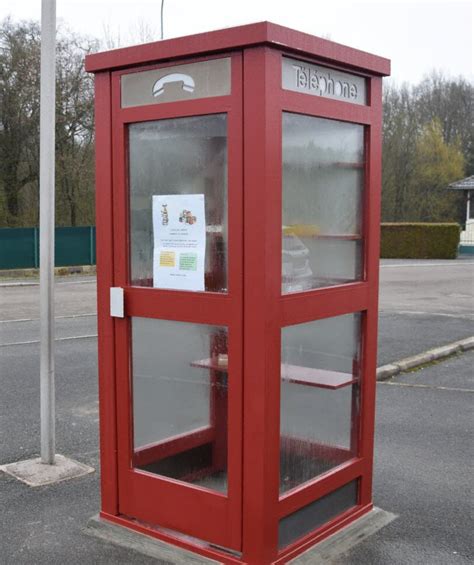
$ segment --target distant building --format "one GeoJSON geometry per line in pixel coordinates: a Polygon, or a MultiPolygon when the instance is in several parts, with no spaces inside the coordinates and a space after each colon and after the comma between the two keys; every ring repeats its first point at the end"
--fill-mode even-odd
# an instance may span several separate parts
{"type": "Polygon", "coordinates": [[[474,253],[474,206],[471,205],[472,195],[474,191],[474,176],[470,176],[466,178],[452,183],[447,186],[448,190],[465,191],[466,197],[466,215],[465,230],[461,232],[460,245],[460,253],[474,253]]]}

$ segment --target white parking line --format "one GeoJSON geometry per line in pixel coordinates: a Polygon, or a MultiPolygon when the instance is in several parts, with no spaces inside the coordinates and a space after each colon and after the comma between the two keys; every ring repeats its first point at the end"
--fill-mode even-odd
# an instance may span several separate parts
{"type": "MultiPolygon", "coordinates": [[[[55,341],[64,341],[80,339],[84,339],[97,338],[97,334],[91,334],[89,335],[75,336],[59,338],[56,338],[55,341]]],[[[16,342],[10,343],[0,344],[0,347],[16,346],[21,345],[38,344],[41,342],[38,340],[31,340],[33,341],[16,342]]]]}
{"type": "MultiPolygon", "coordinates": [[[[28,281],[22,281],[18,282],[12,282],[0,283],[0,287],[16,287],[35,286],[39,286],[39,281],[30,282],[28,281]]],[[[66,281],[62,282],[56,281],[55,285],[66,285],[85,284],[89,284],[96,283],[96,280],[94,276],[93,280],[66,281]]]]}
{"type": "Polygon", "coordinates": [[[391,264],[380,264],[380,268],[391,268],[412,267],[460,267],[468,265],[474,265],[474,262],[466,262],[462,262],[444,263],[413,263],[391,264]]]}
{"type": "Polygon", "coordinates": [[[423,315],[445,317],[453,318],[455,319],[474,320],[474,314],[470,315],[456,314],[436,312],[421,311],[411,310],[404,310],[392,309],[380,308],[379,311],[380,314],[390,314],[413,315],[423,315]]]}
{"type": "Polygon", "coordinates": [[[385,385],[401,387],[417,388],[438,390],[459,392],[474,393],[473,389],[458,388],[433,385],[414,383],[410,383],[391,381],[380,381],[376,384],[381,384],[385,385]]]}
{"type": "MultiPolygon", "coordinates": [[[[95,312],[94,313],[90,313],[71,315],[55,316],[55,319],[71,319],[85,317],[92,317],[97,315],[95,312]]],[[[29,319],[22,319],[4,320],[0,320],[0,324],[5,323],[12,323],[27,322],[40,321],[40,319],[38,318],[31,318],[29,319]]]]}

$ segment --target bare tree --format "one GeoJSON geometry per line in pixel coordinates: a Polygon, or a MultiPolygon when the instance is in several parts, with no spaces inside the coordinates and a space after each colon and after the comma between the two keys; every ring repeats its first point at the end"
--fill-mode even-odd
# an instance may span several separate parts
{"type": "Polygon", "coordinates": [[[448,143],[459,142],[466,160],[467,169],[465,174],[469,175],[474,174],[474,90],[473,85],[461,77],[455,80],[446,77],[437,71],[427,77],[414,89],[420,121],[425,124],[436,120],[440,123],[444,140],[448,143]]]}
{"type": "MultiPolygon", "coordinates": [[[[0,23],[0,200],[2,225],[12,226],[35,225],[38,219],[39,119],[40,28],[36,22],[13,23],[9,18],[0,23]]],[[[56,139],[57,170],[57,224],[62,225],[76,225],[80,223],[94,223],[93,197],[93,80],[85,71],[83,62],[85,54],[98,48],[97,42],[77,36],[69,31],[58,33],[57,52],[56,139]]]]}
{"type": "Polygon", "coordinates": [[[37,182],[38,172],[39,102],[39,75],[40,33],[38,24],[31,22],[14,23],[9,19],[5,19],[0,26],[0,182],[3,194],[4,212],[6,225],[21,225],[20,210],[20,203],[22,192],[29,183],[37,182]]]}
{"type": "Polygon", "coordinates": [[[434,72],[419,84],[411,87],[405,84],[399,87],[389,83],[384,89],[382,215],[384,221],[418,220],[431,221],[438,219],[462,221],[462,199],[444,189],[448,183],[473,173],[474,158],[473,154],[474,148],[473,105],[474,87],[463,78],[448,79],[434,72]]]}
{"type": "Polygon", "coordinates": [[[111,22],[103,22],[102,26],[103,34],[101,44],[104,49],[114,49],[136,44],[141,44],[156,41],[159,39],[158,30],[148,22],[142,19],[138,19],[130,23],[127,34],[123,34],[120,27],[115,28],[109,24],[111,22]]]}

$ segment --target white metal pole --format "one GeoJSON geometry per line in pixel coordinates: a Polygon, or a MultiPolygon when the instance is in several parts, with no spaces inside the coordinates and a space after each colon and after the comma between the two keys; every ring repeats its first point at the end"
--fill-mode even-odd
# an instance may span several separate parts
{"type": "Polygon", "coordinates": [[[40,97],[40,349],[40,392],[41,414],[41,459],[42,463],[51,465],[55,463],[55,403],[54,328],[54,236],[55,214],[55,70],[56,0],[42,0],[41,25],[41,58],[40,97]]]}
{"type": "Polygon", "coordinates": [[[163,19],[164,13],[164,0],[162,0],[161,3],[161,16],[160,20],[161,28],[160,39],[163,40],[164,38],[164,23],[163,19]]]}

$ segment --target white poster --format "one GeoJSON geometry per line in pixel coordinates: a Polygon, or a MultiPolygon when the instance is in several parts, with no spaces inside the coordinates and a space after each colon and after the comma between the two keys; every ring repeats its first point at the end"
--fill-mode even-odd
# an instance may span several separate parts
{"type": "Polygon", "coordinates": [[[205,207],[204,194],[189,194],[185,195],[153,195],[153,221],[154,243],[153,266],[153,287],[180,290],[204,291],[205,248],[206,242],[205,207]]]}

